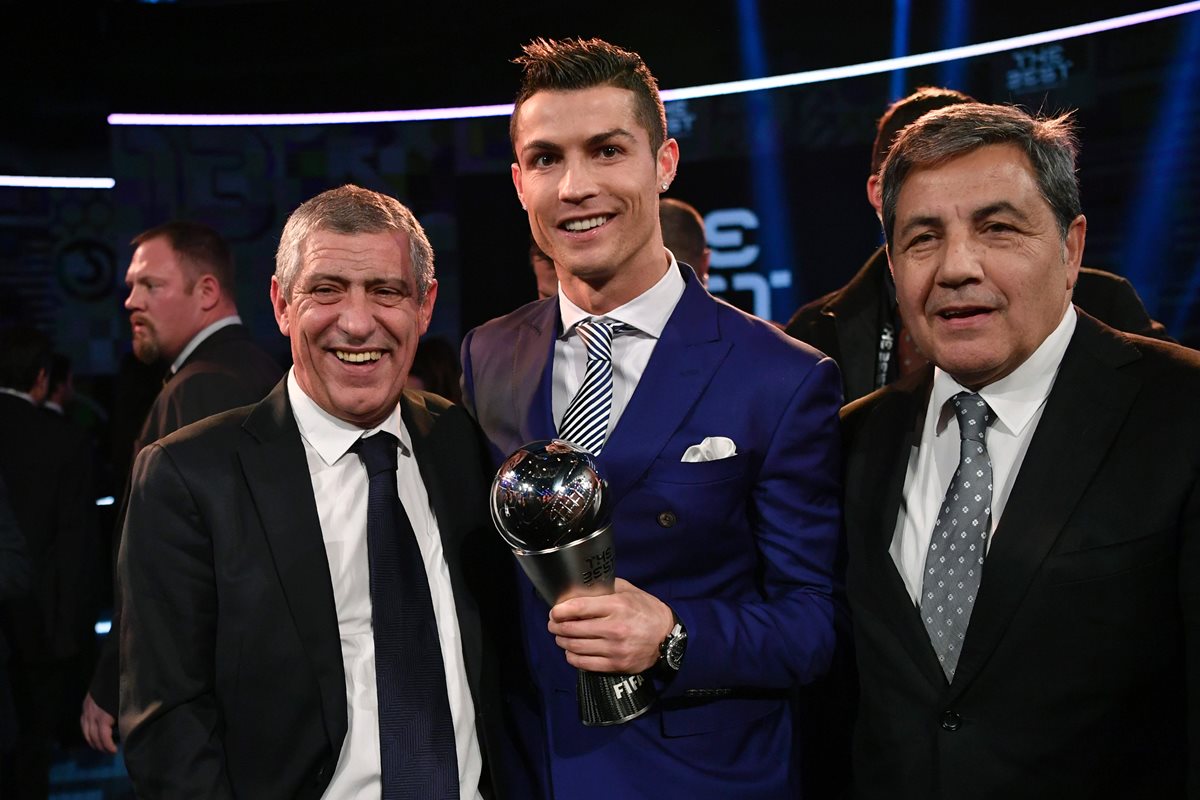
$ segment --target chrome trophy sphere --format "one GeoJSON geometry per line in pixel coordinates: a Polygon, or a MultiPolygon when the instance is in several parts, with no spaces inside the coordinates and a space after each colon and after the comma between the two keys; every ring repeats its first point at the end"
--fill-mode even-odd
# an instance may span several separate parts
{"type": "Polygon", "coordinates": [[[606,481],[599,475],[592,455],[568,442],[559,440],[545,440],[530,443],[518,449],[501,465],[493,482],[490,503],[492,518],[498,530],[511,547],[528,552],[543,552],[569,546],[607,525],[610,511],[606,481]]]}

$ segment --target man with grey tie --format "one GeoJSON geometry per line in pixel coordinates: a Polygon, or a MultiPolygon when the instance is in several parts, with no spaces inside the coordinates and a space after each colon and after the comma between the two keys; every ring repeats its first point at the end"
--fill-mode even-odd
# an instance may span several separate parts
{"type": "Polygon", "coordinates": [[[1196,796],[1200,739],[1196,718],[1200,673],[1200,424],[1192,408],[1200,388],[1200,354],[1174,345],[1117,332],[1070,304],[1087,233],[1075,171],[1076,142],[1071,117],[1035,118],[1013,107],[967,104],[932,112],[902,132],[882,168],[883,223],[900,313],[919,350],[934,364],[848,406],[843,412],[847,448],[845,517],[850,557],[848,579],[861,688],[854,757],[855,796],[866,798],[1107,798],[1196,796]]]}
{"type": "Polygon", "coordinates": [[[270,293],[280,330],[291,339],[294,367],[265,400],[188,426],[143,449],[136,462],[119,566],[124,613],[121,641],[121,726],[129,772],[139,797],[477,799],[503,796],[503,787],[489,776],[505,743],[494,686],[497,669],[481,618],[504,601],[493,581],[496,562],[508,557],[486,516],[486,478],[476,431],[465,413],[435,395],[403,390],[419,336],[428,328],[437,293],[431,245],[411,212],[392,198],[352,185],[319,194],[291,214],[281,239],[270,293]]]}

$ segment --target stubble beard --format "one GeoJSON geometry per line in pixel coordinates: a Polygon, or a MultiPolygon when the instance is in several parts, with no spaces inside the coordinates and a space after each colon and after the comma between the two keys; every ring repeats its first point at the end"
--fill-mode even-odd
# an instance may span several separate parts
{"type": "Polygon", "coordinates": [[[143,328],[141,333],[134,333],[132,340],[132,347],[135,357],[144,364],[149,365],[156,364],[160,359],[162,354],[161,345],[155,332],[148,324],[142,323],[147,326],[143,328]]]}

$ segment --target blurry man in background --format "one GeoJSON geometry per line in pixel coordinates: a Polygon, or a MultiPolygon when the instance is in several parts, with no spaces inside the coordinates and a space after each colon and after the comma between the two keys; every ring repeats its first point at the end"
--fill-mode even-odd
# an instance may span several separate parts
{"type": "Polygon", "coordinates": [[[673,198],[661,198],[659,210],[664,246],[673,253],[678,261],[692,267],[703,285],[707,287],[711,250],[707,245],[705,228],[703,218],[695,208],[684,201],[673,198]]]}
{"type": "Polygon", "coordinates": [[[0,479],[6,484],[10,506],[32,566],[31,592],[4,602],[1,634],[14,651],[9,663],[19,734],[0,786],[0,795],[21,798],[46,798],[53,741],[68,704],[78,700],[70,697],[71,667],[92,633],[90,582],[85,579],[91,565],[87,563],[94,525],[91,480],[92,459],[85,437],[60,417],[38,408],[46,397],[52,360],[50,340],[30,327],[15,327],[0,334],[0,479]]]}
{"type": "MultiPolygon", "coordinates": [[[[237,313],[232,249],[220,234],[206,225],[188,221],[173,221],[147,230],[132,240],[136,248],[126,275],[133,350],[139,360],[147,364],[162,362],[168,365],[164,384],[153,404],[134,447],[134,454],[146,445],[191,422],[262,399],[284,374],[275,360],[253,341],[237,313]]],[[[114,730],[117,705],[119,672],[117,643],[120,609],[115,610],[112,634],[106,639],[79,719],[86,741],[94,748],[115,754],[114,730]]],[[[119,546],[120,516],[113,544],[114,556],[119,546]]]]}

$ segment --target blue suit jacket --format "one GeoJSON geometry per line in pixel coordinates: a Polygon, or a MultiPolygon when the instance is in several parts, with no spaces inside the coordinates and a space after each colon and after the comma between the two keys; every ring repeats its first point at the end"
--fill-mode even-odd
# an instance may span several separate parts
{"type": "MultiPolygon", "coordinates": [[[[597,461],[613,493],[617,574],[671,605],[689,629],[688,651],[681,671],[665,686],[654,709],[632,722],[607,728],[586,728],[578,722],[574,672],[546,629],[548,609],[522,575],[521,605],[523,638],[540,708],[533,709],[521,734],[535,768],[554,798],[683,797],[793,798],[797,780],[790,765],[791,724],[786,689],[815,678],[827,668],[834,645],[834,560],[840,525],[839,378],[835,363],[770,326],[708,295],[688,268],[682,270],[688,282],[628,405],[597,461]],[[684,450],[710,436],[726,436],[736,443],[736,456],[711,462],[681,463],[684,450]]],[[[524,443],[555,436],[551,404],[553,347],[561,323],[556,297],[530,304],[471,332],[463,343],[464,401],[485,432],[497,462],[524,443]]]]}

